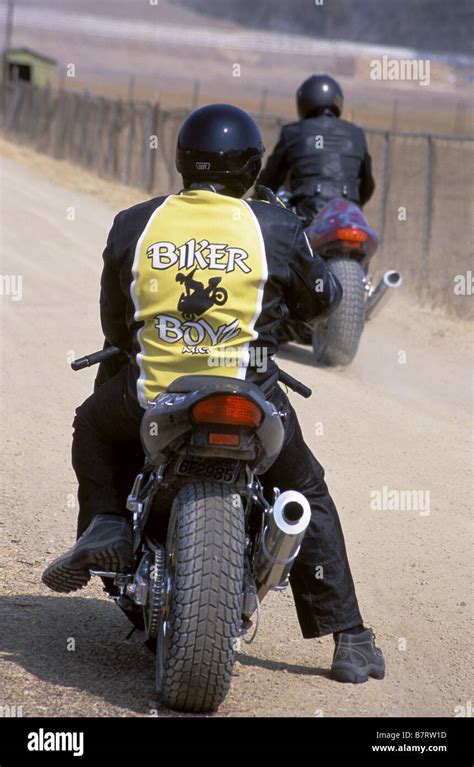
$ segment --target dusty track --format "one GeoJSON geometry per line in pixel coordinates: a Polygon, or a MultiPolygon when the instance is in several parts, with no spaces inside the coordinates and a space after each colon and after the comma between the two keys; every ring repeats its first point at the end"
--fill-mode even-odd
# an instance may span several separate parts
{"type": "MultiPolygon", "coordinates": [[[[231,692],[219,714],[226,716],[322,715],[326,716],[453,715],[471,699],[469,646],[470,530],[468,517],[473,500],[469,476],[472,404],[470,387],[471,355],[468,327],[410,305],[400,296],[367,329],[357,361],[348,371],[323,371],[312,367],[309,352],[294,347],[281,353],[282,366],[315,389],[310,402],[292,396],[309,443],[327,469],[328,482],[339,507],[363,613],[387,656],[387,680],[356,687],[338,685],[328,678],[332,639],[304,641],[300,636],[290,593],[270,596],[263,609],[263,625],[255,643],[240,653],[231,692]],[[430,515],[407,511],[371,511],[370,491],[383,488],[430,491],[430,515]],[[398,362],[405,351],[406,365],[398,362]]],[[[128,623],[95,583],[77,596],[56,596],[41,585],[40,576],[46,562],[73,542],[76,510],[70,507],[76,483],[69,461],[73,409],[90,392],[93,373],[73,374],[67,358],[96,348],[101,344],[97,305],[100,255],[114,212],[105,203],[51,182],[35,171],[7,159],[3,163],[1,222],[2,275],[23,275],[23,300],[1,295],[1,456],[3,469],[0,561],[1,599],[0,626],[0,704],[23,707],[23,716],[149,715],[154,706],[153,659],[136,634],[127,642],[128,623]],[[75,207],[75,221],[68,220],[69,208],[75,207]],[[75,639],[75,650],[68,649],[68,638],[75,639]]]]}

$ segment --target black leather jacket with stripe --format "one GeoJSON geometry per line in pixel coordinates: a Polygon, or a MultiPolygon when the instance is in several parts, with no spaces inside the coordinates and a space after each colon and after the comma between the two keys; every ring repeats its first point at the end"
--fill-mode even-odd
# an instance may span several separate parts
{"type": "Polygon", "coordinates": [[[257,200],[245,201],[206,190],[189,190],[177,195],[154,198],[119,213],[115,218],[103,255],[100,304],[102,326],[107,342],[131,353],[130,390],[143,407],[180,375],[206,373],[233,376],[261,383],[276,375],[277,369],[273,357],[277,350],[276,329],[287,315],[307,321],[327,315],[338,306],[342,293],[341,285],[320,257],[312,253],[299,220],[292,212],[279,205],[257,200]]]}

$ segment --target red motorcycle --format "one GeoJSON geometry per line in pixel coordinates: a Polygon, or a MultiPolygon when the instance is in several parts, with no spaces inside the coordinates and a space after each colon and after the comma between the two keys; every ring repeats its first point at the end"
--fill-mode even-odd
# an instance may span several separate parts
{"type": "Polygon", "coordinates": [[[368,272],[369,263],[377,248],[379,240],[377,234],[369,225],[362,211],[355,203],[342,198],[335,198],[327,203],[306,229],[311,248],[328,262],[328,266],[338,278],[343,288],[343,297],[339,306],[328,318],[311,324],[291,320],[285,324],[283,340],[312,344],[317,364],[332,366],[344,366],[350,364],[356,355],[365,324],[379,307],[389,288],[398,288],[403,281],[398,271],[388,270],[378,284],[374,286],[368,272]]]}

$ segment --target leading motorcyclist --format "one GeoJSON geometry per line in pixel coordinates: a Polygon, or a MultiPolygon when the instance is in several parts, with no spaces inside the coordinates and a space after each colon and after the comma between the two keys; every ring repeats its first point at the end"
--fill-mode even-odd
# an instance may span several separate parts
{"type": "Polygon", "coordinates": [[[242,200],[259,173],[264,149],[259,129],[247,113],[231,105],[210,105],[193,112],[183,123],[178,138],[176,160],[185,187],[180,193],[151,199],[116,215],[103,256],[100,303],[102,327],[107,342],[128,352],[131,361],[106,381],[75,411],[72,460],[78,480],[79,514],[76,545],[45,568],[42,581],[54,591],[71,592],[88,584],[91,568],[113,571],[125,569],[132,553],[131,523],[125,496],[143,459],[138,432],[145,407],[177,377],[195,373],[240,377],[257,383],[281,414],[285,429],[284,445],[275,463],[260,479],[269,498],[275,488],[300,490],[311,504],[312,518],[290,578],[302,634],[306,639],[333,633],[336,645],[332,667],[333,678],[346,682],[362,682],[385,675],[383,654],[375,647],[373,632],[363,626],[337,511],[324,480],[324,471],[304,441],[294,409],[278,383],[276,330],[289,311],[304,321],[330,314],[341,300],[341,287],[320,257],[312,253],[298,217],[275,201],[270,191],[260,190],[270,201],[242,200]],[[175,276],[197,268],[204,280],[220,278],[228,296],[224,304],[209,306],[203,316],[191,321],[181,314],[178,306],[182,290],[175,276]],[[265,369],[251,367],[252,354],[237,354],[248,366],[209,366],[206,355],[213,346],[243,353],[259,346],[267,362],[265,369]],[[189,354],[189,344],[199,345],[200,354],[189,354]],[[121,459],[127,455],[126,471],[121,459]]]}
{"type": "Polygon", "coordinates": [[[338,83],[328,75],[313,75],[304,81],[297,92],[297,105],[299,121],[283,126],[279,140],[258,179],[257,183],[269,187],[275,192],[287,179],[292,203],[305,226],[309,225],[315,216],[330,199],[337,197],[346,198],[362,206],[371,198],[375,188],[371,167],[371,160],[363,130],[359,127],[340,118],[343,108],[343,93],[338,83]]]}

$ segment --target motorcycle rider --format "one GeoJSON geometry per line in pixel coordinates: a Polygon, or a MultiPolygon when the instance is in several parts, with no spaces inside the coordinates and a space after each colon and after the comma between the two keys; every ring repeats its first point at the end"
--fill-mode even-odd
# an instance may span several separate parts
{"type": "Polygon", "coordinates": [[[337,512],[324,480],[324,471],[303,440],[296,414],[277,380],[275,329],[289,311],[304,320],[329,314],[339,303],[342,289],[321,258],[312,253],[298,217],[278,203],[270,191],[260,190],[270,201],[242,199],[259,174],[264,148],[259,130],[249,115],[231,105],[210,105],[194,111],[182,125],[178,138],[176,160],[185,188],[179,193],[153,199],[117,214],[103,255],[100,304],[102,327],[107,342],[128,352],[131,360],[106,381],[75,411],[72,461],[78,480],[79,514],[76,545],[46,568],[42,581],[54,591],[69,592],[88,584],[91,569],[124,570],[132,552],[131,526],[125,498],[142,459],[138,429],[146,406],[178,376],[197,373],[240,377],[257,383],[281,414],[285,428],[284,446],[274,465],[260,479],[270,498],[274,487],[300,490],[311,504],[312,519],[290,578],[302,634],[306,639],[333,633],[336,644],[331,674],[341,682],[365,682],[369,676],[384,677],[384,655],[375,647],[373,631],[363,627],[337,512]],[[197,264],[203,277],[220,277],[228,295],[225,305],[209,307],[203,316],[191,322],[178,315],[181,289],[176,283],[176,273],[194,269],[197,264]],[[225,334],[224,347],[231,351],[261,347],[266,353],[266,369],[252,367],[249,353],[247,367],[209,367],[205,353],[189,354],[189,343],[199,344],[205,330],[212,335],[225,334]]]}
{"type": "Polygon", "coordinates": [[[177,273],[175,280],[184,286],[185,291],[180,300],[178,308],[191,300],[193,306],[199,304],[202,314],[214,301],[213,291],[217,285],[221,280],[221,278],[211,278],[206,286],[201,282],[194,279],[197,267],[188,275],[177,273]]]}
{"type": "Polygon", "coordinates": [[[344,197],[362,206],[372,197],[375,187],[365,135],[361,128],[340,118],[343,107],[343,93],[338,83],[328,75],[313,75],[303,82],[297,92],[297,107],[300,121],[283,126],[279,140],[258,179],[257,183],[268,187],[276,192],[289,176],[288,183],[291,194],[291,203],[307,227],[315,216],[329,200],[335,197],[344,197]]]}

